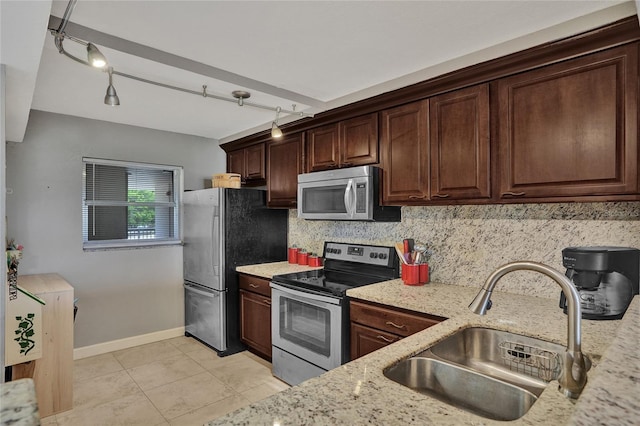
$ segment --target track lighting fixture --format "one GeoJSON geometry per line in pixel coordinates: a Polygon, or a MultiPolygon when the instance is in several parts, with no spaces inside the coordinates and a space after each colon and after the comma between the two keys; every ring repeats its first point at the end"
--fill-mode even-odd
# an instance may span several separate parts
{"type": "Polygon", "coordinates": [[[277,121],[278,123],[279,113],[281,112],[281,108],[279,106],[277,107],[276,108],[276,117],[274,121],[272,123],[271,134],[272,138],[277,139],[282,137],[283,135],[282,131],[278,126],[277,121]]]}
{"type": "Polygon", "coordinates": [[[99,50],[93,43],[87,43],[87,55],[89,63],[94,67],[99,68],[103,68],[107,65],[107,61],[103,54],[99,50]]]}
{"type": "Polygon", "coordinates": [[[58,51],[73,60],[88,66],[99,68],[108,73],[109,83],[104,100],[105,105],[118,106],[120,102],[112,82],[112,76],[117,75],[141,82],[182,92],[234,103],[241,107],[247,106],[276,112],[276,118],[272,123],[271,134],[272,138],[280,138],[283,134],[277,123],[281,112],[287,114],[303,117],[313,117],[313,114],[297,112],[294,104],[291,110],[283,110],[280,106],[274,107],[245,101],[252,95],[248,92],[243,90],[232,91],[232,98],[224,96],[207,93],[205,84],[202,91],[196,91],[158,82],[141,77],[117,71],[110,66],[107,67],[108,62],[105,57],[93,43],[79,39],[64,33],[77,0],[70,0],[61,22],[57,29],[50,28],[51,33],[58,51]],[[63,42],[66,38],[87,47],[87,61],[71,54],[64,49],[63,42]]]}
{"type": "Polygon", "coordinates": [[[116,106],[120,105],[120,102],[114,86],[113,87],[112,80],[113,68],[109,67],[108,69],[109,83],[104,100],[104,104],[112,106],[116,106]]]}

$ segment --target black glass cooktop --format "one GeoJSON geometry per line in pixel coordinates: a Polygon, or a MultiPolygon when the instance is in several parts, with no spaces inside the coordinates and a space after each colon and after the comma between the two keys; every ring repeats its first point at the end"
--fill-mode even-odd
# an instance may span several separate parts
{"type": "Polygon", "coordinates": [[[272,278],[273,282],[281,284],[291,288],[299,288],[324,293],[328,293],[341,297],[345,295],[348,289],[371,284],[385,280],[388,278],[383,278],[337,271],[320,270],[316,270],[296,273],[277,275],[272,278]]]}

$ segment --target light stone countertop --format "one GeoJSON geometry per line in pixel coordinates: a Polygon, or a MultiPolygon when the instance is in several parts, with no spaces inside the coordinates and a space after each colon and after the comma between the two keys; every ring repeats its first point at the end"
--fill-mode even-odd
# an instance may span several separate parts
{"type": "Polygon", "coordinates": [[[3,425],[28,426],[35,426],[40,425],[40,420],[36,398],[35,386],[32,378],[26,378],[0,384],[0,423],[3,425]]]}
{"type": "MultiPolygon", "coordinates": [[[[493,291],[493,308],[484,316],[475,315],[466,308],[479,289],[432,282],[423,286],[405,286],[400,279],[348,290],[347,294],[352,298],[365,300],[450,318],[443,322],[271,397],[213,421],[209,425],[235,424],[284,425],[436,424],[441,425],[499,425],[504,423],[477,416],[411,390],[384,377],[383,369],[434,344],[461,329],[476,326],[488,327],[523,334],[566,345],[567,318],[558,307],[558,299],[540,298],[493,291]],[[358,381],[362,382],[358,396],[353,392],[358,381]]],[[[588,383],[578,403],[565,398],[557,389],[557,381],[551,382],[531,409],[519,419],[512,422],[517,425],[568,424],[633,424],[640,414],[637,386],[640,375],[638,359],[638,314],[640,298],[636,296],[623,321],[596,321],[582,320],[582,348],[595,364],[588,374],[588,383]]],[[[285,274],[274,264],[269,264],[272,274],[285,274]]]]}
{"type": "Polygon", "coordinates": [[[282,262],[264,263],[264,264],[240,266],[236,267],[236,271],[242,273],[257,276],[264,278],[271,279],[273,275],[279,275],[289,273],[301,272],[309,270],[322,269],[322,267],[311,267],[303,265],[291,264],[286,261],[280,261],[282,262]]]}

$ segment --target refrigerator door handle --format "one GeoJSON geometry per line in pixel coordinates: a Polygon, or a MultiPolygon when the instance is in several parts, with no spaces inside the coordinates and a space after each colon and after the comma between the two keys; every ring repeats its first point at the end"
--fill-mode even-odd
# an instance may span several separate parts
{"type": "Polygon", "coordinates": [[[213,291],[204,291],[199,289],[195,286],[187,284],[184,285],[187,290],[206,297],[214,297],[216,293],[212,290],[213,291]]]}

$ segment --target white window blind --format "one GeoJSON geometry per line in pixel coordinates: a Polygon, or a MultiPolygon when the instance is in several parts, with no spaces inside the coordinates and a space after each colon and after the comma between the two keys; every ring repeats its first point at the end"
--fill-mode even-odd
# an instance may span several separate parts
{"type": "Polygon", "coordinates": [[[180,204],[182,167],[84,158],[83,163],[83,248],[88,249],[95,248],[128,247],[180,243],[179,208],[180,204]]]}

